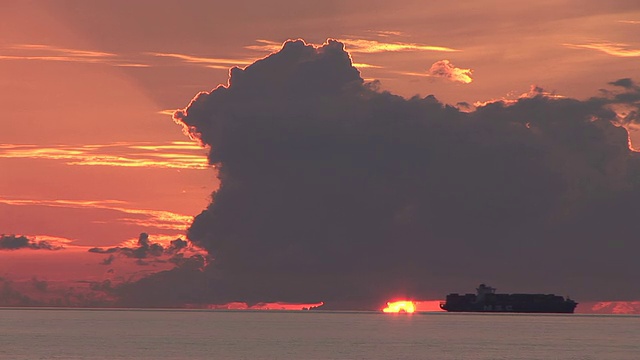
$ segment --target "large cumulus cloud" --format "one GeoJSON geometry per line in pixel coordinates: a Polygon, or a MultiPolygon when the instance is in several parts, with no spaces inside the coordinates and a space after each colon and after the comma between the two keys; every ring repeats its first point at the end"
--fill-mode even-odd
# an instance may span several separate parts
{"type": "MultiPolygon", "coordinates": [[[[465,113],[430,96],[407,99],[380,90],[364,82],[341,43],[332,40],[317,48],[299,40],[286,42],[281,50],[243,69],[232,68],[228,85],[198,94],[187,108],[173,117],[210,148],[209,162],[217,167],[221,186],[213,193],[213,201],[194,221],[188,233],[189,240],[206,249],[214,259],[201,273],[200,267],[182,268],[146,279],[140,286],[153,288],[165,280],[185,287],[179,276],[198,278],[198,284],[182,291],[190,302],[263,301],[326,302],[328,307],[374,308],[390,297],[441,298],[448,292],[471,290],[477,283],[486,281],[505,290],[520,291],[569,292],[580,300],[640,298],[637,282],[640,223],[640,164],[637,154],[629,150],[627,132],[620,124],[634,120],[632,109],[637,109],[638,87],[628,78],[612,83],[618,88],[586,101],[549,96],[541,90],[511,102],[494,102],[465,113]],[[630,110],[624,116],[614,111],[622,106],[630,110]]],[[[144,291],[136,290],[137,300],[144,291]]]]}

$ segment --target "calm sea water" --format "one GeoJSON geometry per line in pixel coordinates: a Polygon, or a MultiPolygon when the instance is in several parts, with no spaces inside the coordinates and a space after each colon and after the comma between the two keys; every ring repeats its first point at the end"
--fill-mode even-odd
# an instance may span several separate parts
{"type": "Polygon", "coordinates": [[[1,309],[0,314],[0,360],[39,359],[282,359],[373,359],[496,360],[505,359],[640,360],[640,316],[480,314],[454,314],[440,313],[412,314],[294,312],[131,310],[49,310],[1,309]]]}

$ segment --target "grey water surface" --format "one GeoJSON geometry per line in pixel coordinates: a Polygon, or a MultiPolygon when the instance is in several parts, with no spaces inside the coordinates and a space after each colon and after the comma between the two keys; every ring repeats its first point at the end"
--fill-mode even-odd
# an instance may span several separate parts
{"type": "Polygon", "coordinates": [[[518,359],[619,360],[640,360],[640,317],[619,315],[577,315],[471,314],[431,313],[399,314],[305,311],[294,312],[262,311],[147,310],[43,309],[0,309],[0,360],[42,359],[159,359],[355,359],[514,360],[518,359]]]}

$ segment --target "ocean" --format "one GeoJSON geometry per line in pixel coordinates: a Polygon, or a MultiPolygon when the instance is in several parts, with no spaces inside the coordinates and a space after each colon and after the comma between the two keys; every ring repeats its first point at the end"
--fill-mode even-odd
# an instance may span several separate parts
{"type": "Polygon", "coordinates": [[[43,359],[147,359],[152,360],[173,359],[244,359],[248,360],[271,359],[355,359],[514,360],[518,359],[535,360],[640,360],[640,317],[621,315],[579,315],[472,314],[430,313],[396,314],[346,312],[280,311],[134,310],[56,309],[6,309],[0,309],[0,360],[43,359]]]}

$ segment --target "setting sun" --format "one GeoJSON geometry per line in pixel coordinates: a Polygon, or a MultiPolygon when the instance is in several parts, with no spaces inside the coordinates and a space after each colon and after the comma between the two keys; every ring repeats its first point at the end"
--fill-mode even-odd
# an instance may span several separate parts
{"type": "Polygon", "coordinates": [[[395,302],[387,302],[387,307],[383,309],[383,312],[388,313],[398,313],[402,312],[409,313],[414,313],[415,311],[415,304],[411,301],[397,301],[395,302]]]}

